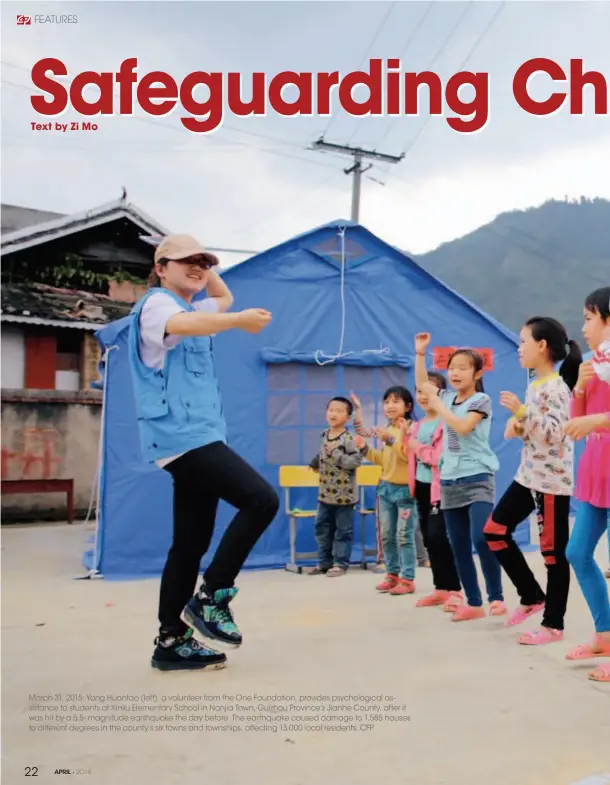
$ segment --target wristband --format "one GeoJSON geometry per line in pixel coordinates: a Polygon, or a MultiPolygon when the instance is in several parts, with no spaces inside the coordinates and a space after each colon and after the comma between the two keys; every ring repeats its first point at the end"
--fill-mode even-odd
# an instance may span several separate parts
{"type": "Polygon", "coordinates": [[[521,419],[526,415],[527,411],[527,407],[523,404],[522,404],[514,415],[516,419],[521,419]]]}
{"type": "Polygon", "coordinates": [[[573,393],[575,397],[583,397],[585,394],[584,390],[582,390],[578,388],[574,388],[573,393]]]}
{"type": "Polygon", "coordinates": [[[425,357],[426,356],[426,352],[417,352],[416,350],[416,356],[421,356],[425,357]]]}

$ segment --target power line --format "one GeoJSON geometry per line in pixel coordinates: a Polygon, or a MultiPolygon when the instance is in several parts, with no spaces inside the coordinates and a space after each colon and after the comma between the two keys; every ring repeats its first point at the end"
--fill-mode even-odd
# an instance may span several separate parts
{"type": "Polygon", "coordinates": [[[313,145],[314,149],[328,150],[351,156],[353,159],[353,165],[349,168],[344,170],[345,174],[353,174],[352,187],[352,197],[351,220],[357,224],[359,220],[359,216],[361,185],[361,177],[363,172],[371,168],[372,164],[363,170],[362,163],[363,159],[369,159],[391,163],[398,163],[404,155],[396,156],[346,145],[333,144],[325,142],[323,138],[319,138],[313,145]]]}
{"type": "MultiPolygon", "coordinates": [[[[292,146],[303,150],[305,146],[293,141],[281,139],[267,134],[238,128],[223,122],[222,129],[227,130],[232,132],[263,139],[269,141],[282,145],[292,146]]],[[[20,70],[29,74],[30,70],[4,60],[0,60],[1,64],[20,70]]],[[[33,86],[19,84],[3,78],[2,81],[14,86],[31,91],[33,86]]],[[[156,122],[148,118],[135,118],[154,123],[156,122]]],[[[172,127],[166,124],[160,123],[155,123],[161,126],[172,127]]]]}
{"type": "MultiPolygon", "coordinates": [[[[284,216],[295,209],[295,204],[290,204],[278,213],[270,209],[268,218],[257,224],[255,237],[259,235],[262,230],[266,229],[268,225],[272,223],[279,224],[284,216]]],[[[297,206],[300,214],[302,212],[301,205],[309,203],[313,194],[322,189],[340,172],[336,169],[331,175],[326,177],[306,193],[306,200],[299,201],[297,206]]],[[[251,230],[251,225],[243,227],[234,234],[234,237],[238,237],[251,230]]]]}
{"type": "MultiPolygon", "coordinates": [[[[433,6],[432,0],[429,0],[428,6],[408,40],[401,54],[400,59],[402,63],[415,37],[423,25],[426,19],[432,10],[433,6]]],[[[378,147],[384,142],[388,135],[393,124],[394,123],[389,123],[385,133],[377,143],[378,147]]],[[[351,143],[358,129],[361,125],[365,118],[361,118],[357,125],[357,126],[347,143],[351,143]]]]}
{"type": "MultiPolygon", "coordinates": [[[[205,144],[212,143],[216,145],[220,144],[224,141],[228,144],[255,150],[264,153],[298,161],[326,168],[333,168],[332,165],[294,155],[284,151],[268,149],[236,140],[225,140],[214,136],[205,138],[205,144]]],[[[125,119],[144,123],[175,132],[183,135],[184,132],[176,126],[167,123],[159,122],[151,118],[132,115],[125,119]]],[[[32,90],[29,86],[7,80],[2,78],[2,83],[25,90],[32,90]]],[[[65,150],[70,148],[63,145],[60,148],[58,144],[57,150],[65,150]]],[[[297,148],[307,152],[307,147],[297,148]]],[[[96,148],[84,148],[91,151],[96,148]]]]}
{"type": "MultiPolygon", "coordinates": [[[[502,10],[505,4],[506,0],[502,0],[498,8],[483,30],[479,35],[463,61],[455,73],[457,73],[463,70],[470,58],[478,47],[485,36],[492,26],[502,10]]],[[[407,145],[404,150],[405,156],[412,149],[430,120],[432,116],[429,112],[428,116],[412,140],[407,145]]],[[[472,6],[472,1],[469,6],[460,18],[443,46],[446,45],[457,29],[462,19],[472,6]]],[[[442,51],[442,48],[433,62],[434,63],[442,51]]],[[[429,70],[433,70],[431,65],[429,70]]]]}
{"type": "MultiPolygon", "coordinates": [[[[359,65],[358,70],[361,70],[374,46],[379,36],[389,17],[397,4],[397,1],[391,3],[386,13],[379,24],[368,47],[367,47],[359,65]]],[[[334,119],[335,119],[331,112],[329,119],[325,128],[322,133],[322,137],[326,136],[334,119]]]]}

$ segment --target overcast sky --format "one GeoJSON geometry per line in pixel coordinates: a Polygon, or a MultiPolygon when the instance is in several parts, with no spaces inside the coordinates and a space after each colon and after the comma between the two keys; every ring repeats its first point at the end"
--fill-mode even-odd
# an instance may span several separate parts
{"type": "MultiPolygon", "coordinates": [[[[512,95],[512,78],[520,64],[533,57],[549,57],[568,69],[570,58],[583,57],[588,69],[602,71],[610,83],[610,2],[220,2],[109,2],[29,3],[2,3],[2,202],[62,212],[80,211],[119,197],[124,184],[130,200],[171,230],[195,233],[206,245],[261,250],[328,221],[350,216],[351,178],[342,172],[351,161],[307,148],[322,134],[331,142],[359,145],[396,155],[408,150],[402,163],[375,165],[363,178],[360,222],[389,242],[418,254],[466,233],[508,210],[537,205],[549,198],[610,196],[610,118],[593,115],[592,92],[587,93],[585,117],[570,117],[567,108],[548,118],[533,118],[518,107],[512,95]],[[460,134],[450,129],[443,117],[428,118],[426,92],[420,117],[352,118],[335,105],[332,118],[284,118],[271,112],[266,118],[238,118],[227,114],[222,128],[210,136],[189,133],[179,124],[179,112],[160,119],[100,117],[96,133],[34,133],[29,124],[38,118],[30,104],[30,69],[38,59],[49,56],[62,58],[72,75],[84,70],[118,70],[122,59],[138,56],[141,74],[164,69],[178,81],[191,71],[264,71],[270,76],[283,70],[348,72],[359,68],[371,57],[401,57],[403,71],[435,70],[445,81],[460,68],[490,72],[491,112],[488,124],[479,134],[460,134]],[[78,24],[16,26],[18,14],[77,14],[78,24]]],[[[551,83],[538,76],[534,88],[545,98],[551,83]]],[[[221,255],[225,266],[244,257],[221,255]]],[[[58,120],[80,119],[71,110],[58,120]]]]}

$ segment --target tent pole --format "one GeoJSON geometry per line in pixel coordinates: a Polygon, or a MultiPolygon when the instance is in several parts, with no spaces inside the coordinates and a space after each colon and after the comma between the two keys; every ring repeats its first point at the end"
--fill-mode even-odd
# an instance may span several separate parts
{"type": "Polygon", "coordinates": [[[93,563],[86,577],[91,579],[103,577],[99,571],[99,544],[101,488],[106,419],[108,370],[109,366],[108,358],[111,350],[120,348],[115,345],[108,348],[104,354],[103,358],[104,362],[102,407],[101,410],[100,431],[98,445],[97,486],[96,490],[95,517],[95,530],[93,552],[93,563]]]}

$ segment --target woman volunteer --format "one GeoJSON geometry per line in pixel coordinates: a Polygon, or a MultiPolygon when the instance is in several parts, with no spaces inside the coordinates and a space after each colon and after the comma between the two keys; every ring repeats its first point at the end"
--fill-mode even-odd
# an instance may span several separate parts
{"type": "Polygon", "coordinates": [[[152,666],[164,670],[226,666],[226,655],[197,643],[191,628],[222,645],[239,646],[243,640],[228,605],[238,592],[233,583],[256,542],[275,517],[279,504],[276,491],[227,445],[226,428],[213,358],[212,336],[222,331],[237,328],[256,335],[271,322],[271,313],[260,308],[227,314],[234,298],[214,268],[219,261],[188,234],[166,236],[156,249],[150,289],[134,306],[128,344],[143,458],[168,472],[173,478],[173,539],[161,579],[159,610],[160,629],[152,659],[152,666]],[[220,498],[238,509],[205,573],[200,590],[193,596],[201,561],[210,545],[220,498]]]}

